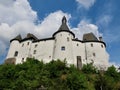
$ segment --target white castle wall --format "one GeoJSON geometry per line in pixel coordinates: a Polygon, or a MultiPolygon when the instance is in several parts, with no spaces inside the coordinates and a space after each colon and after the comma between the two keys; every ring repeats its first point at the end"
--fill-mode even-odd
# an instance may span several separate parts
{"type": "Polygon", "coordinates": [[[20,44],[18,40],[15,40],[11,42],[9,49],[8,54],[6,58],[10,58],[14,57],[15,51],[19,51],[19,46],[20,44]]]}
{"type": "Polygon", "coordinates": [[[68,64],[73,64],[74,63],[73,60],[74,60],[73,56],[73,52],[72,43],[73,35],[71,33],[67,32],[60,32],[56,34],[55,37],[55,43],[54,48],[53,59],[59,59],[63,60],[66,59],[68,64]],[[61,50],[62,47],[65,47],[65,50],[61,50]]]}
{"type": "Polygon", "coordinates": [[[85,50],[84,44],[78,41],[73,41],[73,49],[74,61],[74,65],[77,65],[77,56],[81,56],[82,63],[85,64],[86,64],[85,50]]]}
{"type": "Polygon", "coordinates": [[[101,68],[106,68],[108,65],[108,59],[109,61],[108,55],[105,49],[105,45],[103,43],[97,42],[87,42],[85,43],[86,49],[86,51],[87,55],[86,53],[87,57],[87,63],[94,62],[94,65],[101,68]]]}
{"type": "Polygon", "coordinates": [[[74,35],[69,29],[67,26],[66,21],[67,23],[65,16],[62,21],[62,24],[58,31],[53,34],[53,37],[52,37],[48,39],[43,39],[39,40],[34,37],[34,36],[30,34],[27,36],[28,38],[21,39],[22,38],[18,37],[17,38],[12,40],[12,42],[11,42],[7,57],[5,58],[16,58],[16,64],[21,63],[25,61],[27,57],[31,57],[39,60],[43,60],[45,63],[49,62],[53,59],[55,60],[59,59],[62,60],[66,59],[67,63],[70,64],[74,64],[75,66],[79,65],[76,63],[79,61],[79,62],[81,66],[84,64],[93,62],[94,65],[100,68],[104,68],[108,66],[108,62],[109,58],[107,57],[109,57],[106,51],[105,45],[100,41],[97,40],[97,41],[93,39],[93,42],[89,41],[82,41],[75,39],[74,35]],[[18,55],[16,56],[15,57],[15,52],[18,51],[18,55]],[[77,59],[78,56],[82,58],[79,60],[78,60],[77,59]],[[19,40],[15,40],[18,38],[20,38],[20,43],[19,40]],[[30,35],[31,37],[33,40],[30,39],[30,35]],[[33,41],[36,40],[38,41],[33,41]]]}
{"type": "Polygon", "coordinates": [[[52,60],[53,54],[54,40],[44,40],[46,41],[41,41],[33,43],[31,49],[31,53],[32,57],[33,57],[39,60],[44,60],[45,63],[50,62],[52,60]],[[36,49],[36,54],[35,52],[36,49]],[[36,46],[37,44],[37,48],[36,46]]]}

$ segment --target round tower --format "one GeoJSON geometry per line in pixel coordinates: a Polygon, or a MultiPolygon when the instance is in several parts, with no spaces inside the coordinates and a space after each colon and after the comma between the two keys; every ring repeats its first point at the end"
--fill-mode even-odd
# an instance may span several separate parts
{"type": "Polygon", "coordinates": [[[6,56],[7,62],[11,63],[11,62],[15,64],[16,63],[16,59],[19,55],[19,50],[20,40],[22,39],[20,35],[17,36],[10,41],[10,45],[7,57],[6,56]],[[9,60],[9,61],[8,62],[8,60],[9,60]],[[13,60],[14,60],[14,61],[13,62],[13,60]]]}
{"type": "Polygon", "coordinates": [[[89,63],[93,63],[97,68],[105,70],[108,66],[108,62],[109,58],[108,53],[106,51],[106,44],[100,39],[98,40],[96,36],[92,33],[87,33],[89,34],[84,34],[83,39],[84,45],[85,43],[85,48],[86,62],[89,63]]]}
{"type": "Polygon", "coordinates": [[[74,33],[72,33],[69,29],[67,25],[67,21],[65,15],[62,20],[62,24],[58,30],[58,31],[53,34],[53,36],[55,39],[54,47],[53,58],[53,59],[57,60],[55,59],[65,60],[66,58],[67,63],[72,64],[73,64],[73,59],[74,61],[73,56],[72,44],[72,40],[75,36],[74,33]]]}

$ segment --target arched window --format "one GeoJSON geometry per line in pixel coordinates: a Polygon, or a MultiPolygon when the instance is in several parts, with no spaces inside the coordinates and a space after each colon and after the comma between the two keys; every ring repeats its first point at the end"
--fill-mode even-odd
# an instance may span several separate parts
{"type": "Polygon", "coordinates": [[[15,51],[15,52],[14,56],[17,57],[18,55],[18,51],[15,51]]]}

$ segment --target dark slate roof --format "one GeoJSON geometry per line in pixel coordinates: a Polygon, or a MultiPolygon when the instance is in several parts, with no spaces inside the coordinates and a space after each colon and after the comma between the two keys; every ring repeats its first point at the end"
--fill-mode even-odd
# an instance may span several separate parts
{"type": "Polygon", "coordinates": [[[20,34],[11,40],[10,41],[11,43],[14,39],[15,40],[21,41],[22,39],[21,35],[20,34]]]}
{"type": "Polygon", "coordinates": [[[86,33],[88,34],[84,34],[83,37],[83,41],[99,41],[96,36],[92,33],[86,33]]]}
{"type": "Polygon", "coordinates": [[[38,40],[38,38],[32,34],[30,33],[26,34],[28,35],[21,41],[30,40],[28,39],[38,40]]]}
{"type": "Polygon", "coordinates": [[[62,23],[59,29],[58,28],[58,32],[57,30],[53,35],[53,38],[57,33],[62,32],[68,32],[72,34],[74,38],[75,36],[75,34],[71,31],[69,29],[67,25],[67,20],[65,16],[62,18],[62,23]]]}
{"type": "Polygon", "coordinates": [[[67,20],[65,16],[62,18],[62,24],[58,30],[69,30],[69,29],[66,23],[67,23],[67,20]]]}

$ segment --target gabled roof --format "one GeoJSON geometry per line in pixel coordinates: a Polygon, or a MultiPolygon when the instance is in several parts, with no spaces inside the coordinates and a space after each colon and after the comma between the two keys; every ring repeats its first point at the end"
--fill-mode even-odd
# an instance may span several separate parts
{"type": "Polygon", "coordinates": [[[32,39],[37,40],[38,38],[32,34],[30,33],[28,33],[26,37],[23,39],[32,39]]]}
{"type": "Polygon", "coordinates": [[[83,41],[99,41],[95,35],[91,32],[91,33],[84,34],[83,37],[83,41]]]}
{"type": "Polygon", "coordinates": [[[14,38],[11,40],[10,41],[11,43],[14,39],[15,40],[21,41],[22,39],[21,35],[20,34],[18,35],[14,38]]]}

